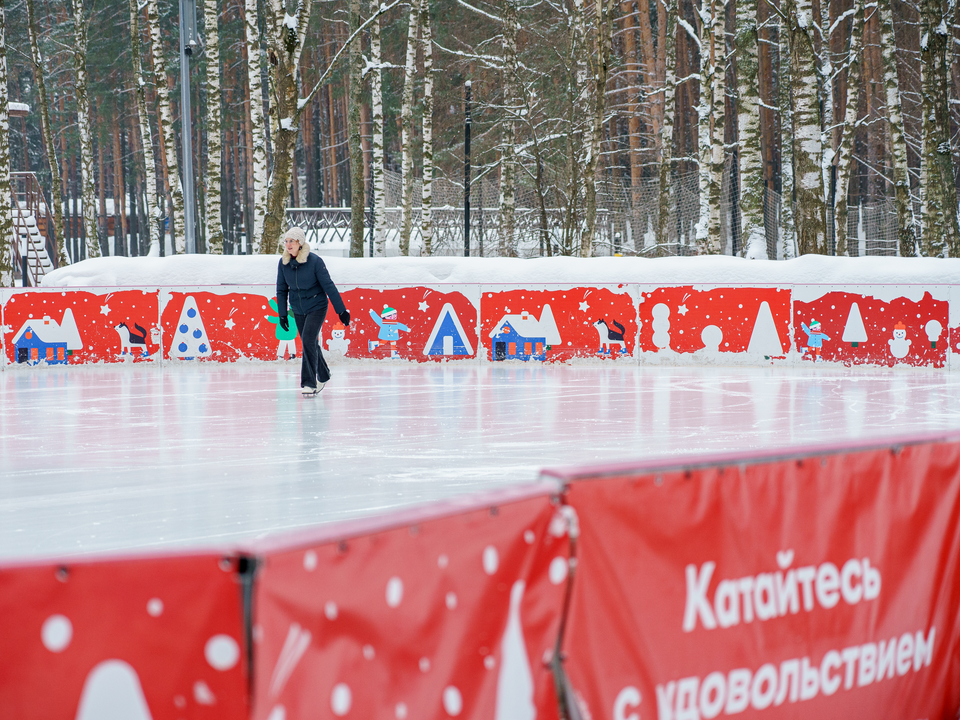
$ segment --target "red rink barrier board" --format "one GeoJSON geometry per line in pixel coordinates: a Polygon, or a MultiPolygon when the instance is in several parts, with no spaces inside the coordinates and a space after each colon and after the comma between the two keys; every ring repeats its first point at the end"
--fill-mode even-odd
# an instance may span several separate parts
{"type": "MultiPolygon", "coordinates": [[[[339,287],[351,315],[351,324],[344,328],[331,307],[319,334],[322,350],[334,363],[339,358],[426,362],[480,359],[484,361],[565,362],[583,358],[629,360],[655,364],[794,365],[806,362],[829,362],[845,365],[903,366],[956,369],[960,340],[951,302],[960,304],[957,286],[862,285],[856,286],[782,284],[776,286],[656,285],[641,282],[582,286],[451,283],[339,287]]],[[[284,332],[278,322],[274,284],[136,288],[0,289],[0,368],[9,364],[67,364],[150,360],[219,361],[292,359],[303,347],[294,327],[284,332]]]]}
{"type": "Polygon", "coordinates": [[[90,720],[118,716],[130,720],[242,719],[248,716],[247,656],[242,637],[241,592],[234,561],[210,554],[22,566],[0,568],[0,716],[5,718],[55,720],[90,720]]]}
{"type": "Polygon", "coordinates": [[[600,479],[579,482],[572,474],[566,498],[579,514],[581,529],[574,591],[565,646],[567,671],[586,718],[690,720],[731,715],[777,718],[955,718],[960,701],[960,582],[960,443],[953,440],[769,461],[724,460],[680,470],[618,470],[600,479]]]}
{"type": "Polygon", "coordinates": [[[549,489],[494,505],[453,506],[454,515],[409,514],[399,527],[395,517],[357,535],[323,539],[263,554],[256,594],[254,718],[258,720],[344,718],[404,720],[436,718],[548,720],[557,715],[552,673],[543,661],[553,651],[567,576],[569,545],[562,513],[548,492],[557,492],[554,484],[549,489]]]}

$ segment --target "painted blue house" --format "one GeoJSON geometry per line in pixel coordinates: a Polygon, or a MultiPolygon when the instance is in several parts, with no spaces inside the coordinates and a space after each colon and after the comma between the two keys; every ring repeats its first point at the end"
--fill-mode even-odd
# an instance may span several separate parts
{"type": "Polygon", "coordinates": [[[30,319],[26,321],[13,340],[17,362],[35,364],[42,362],[49,364],[67,364],[68,350],[68,338],[59,325],[48,316],[41,319],[30,319]]]}
{"type": "Polygon", "coordinates": [[[494,327],[490,334],[492,355],[494,361],[514,359],[528,361],[532,359],[542,361],[546,359],[546,354],[552,346],[560,344],[561,340],[550,306],[545,304],[539,321],[526,311],[518,315],[505,315],[494,327]]]}
{"type": "Polygon", "coordinates": [[[453,307],[450,303],[445,303],[424,348],[424,354],[428,356],[473,356],[473,348],[465,332],[453,307]]]}

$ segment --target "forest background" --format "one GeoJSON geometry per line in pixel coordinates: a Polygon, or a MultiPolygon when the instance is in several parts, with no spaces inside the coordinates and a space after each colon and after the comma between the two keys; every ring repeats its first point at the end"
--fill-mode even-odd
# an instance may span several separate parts
{"type": "MultiPolygon", "coordinates": [[[[378,7],[365,0],[198,0],[199,41],[190,58],[198,252],[275,253],[291,208],[344,208],[337,216],[348,230],[350,254],[463,254],[465,93],[472,95],[471,206],[480,234],[471,254],[508,256],[626,254],[730,254],[777,259],[807,253],[960,256],[957,201],[960,116],[960,24],[955,0],[510,0],[398,0],[378,7]],[[862,224],[869,213],[878,227],[866,243],[862,224]]],[[[21,171],[34,173],[54,211],[56,251],[60,264],[103,254],[136,255],[183,251],[183,214],[179,7],[163,0],[0,0],[0,237],[9,238],[17,210],[6,203],[21,171]]],[[[0,274],[10,276],[14,252],[0,242],[0,274]]]]}

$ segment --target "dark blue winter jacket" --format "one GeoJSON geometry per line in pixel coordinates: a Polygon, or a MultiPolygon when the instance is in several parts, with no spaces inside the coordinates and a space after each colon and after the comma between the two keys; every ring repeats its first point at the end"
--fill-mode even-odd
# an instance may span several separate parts
{"type": "Polygon", "coordinates": [[[292,312],[296,315],[304,315],[321,310],[326,313],[328,298],[331,300],[338,315],[346,309],[342,299],[326,268],[325,264],[319,256],[311,253],[308,243],[303,245],[295,258],[285,251],[278,265],[277,288],[277,297],[278,315],[282,318],[287,316],[288,294],[292,312]]]}

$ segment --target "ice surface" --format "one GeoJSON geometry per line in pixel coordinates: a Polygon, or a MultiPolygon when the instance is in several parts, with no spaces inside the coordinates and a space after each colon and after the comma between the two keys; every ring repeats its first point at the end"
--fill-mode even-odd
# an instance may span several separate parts
{"type": "Polygon", "coordinates": [[[391,511],[399,507],[536,479],[540,468],[712,451],[745,450],[848,439],[873,440],[879,437],[960,427],[960,378],[956,374],[915,370],[809,368],[763,369],[567,366],[503,363],[487,365],[334,365],[332,380],[318,397],[304,400],[298,393],[299,362],[228,365],[169,362],[161,366],[105,366],[34,369],[11,368],[0,374],[0,555],[5,559],[175,546],[205,547],[323,522],[391,511]]]}

